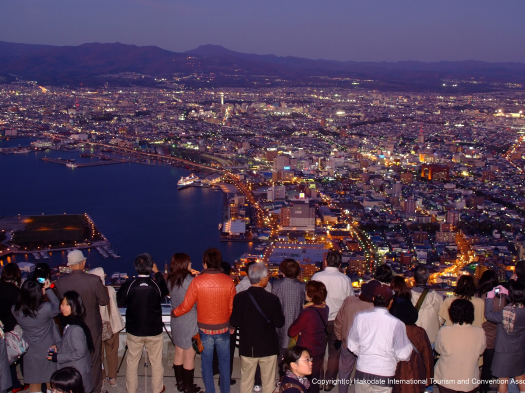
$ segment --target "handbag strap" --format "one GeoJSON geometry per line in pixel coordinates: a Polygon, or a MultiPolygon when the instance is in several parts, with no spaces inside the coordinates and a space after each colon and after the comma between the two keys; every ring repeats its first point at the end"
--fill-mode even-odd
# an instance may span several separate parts
{"type": "Polygon", "coordinates": [[[429,289],[427,288],[425,288],[419,298],[416,304],[415,308],[419,311],[429,291],[429,289]]]}
{"type": "Polygon", "coordinates": [[[325,325],[324,320],[318,309],[314,306],[312,306],[312,307],[318,314],[321,319],[324,329],[326,335],[330,335],[328,333],[326,323],[325,325]]]}
{"type": "Polygon", "coordinates": [[[111,321],[111,305],[110,307],[111,301],[108,288],[106,287],[105,286],[106,292],[108,295],[108,300],[109,300],[107,305],[107,309],[110,323],[111,321]]]}
{"type": "Polygon", "coordinates": [[[249,290],[247,290],[247,292],[253,303],[257,309],[258,311],[268,324],[273,325],[273,324],[270,319],[268,319],[266,315],[262,310],[249,290]]]}

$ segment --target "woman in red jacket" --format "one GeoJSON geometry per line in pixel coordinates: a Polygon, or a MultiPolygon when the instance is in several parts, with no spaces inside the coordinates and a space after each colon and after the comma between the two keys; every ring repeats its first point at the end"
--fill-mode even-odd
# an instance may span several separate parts
{"type": "Polygon", "coordinates": [[[329,310],[325,303],[327,292],[325,285],[321,282],[317,281],[311,281],[306,284],[306,299],[308,303],[304,305],[303,309],[296,320],[290,327],[287,334],[291,337],[298,336],[297,345],[307,348],[310,352],[313,359],[312,374],[307,378],[312,382],[308,393],[318,393],[320,389],[320,373],[323,363],[327,336],[326,331],[326,327],[328,320],[329,310]]]}

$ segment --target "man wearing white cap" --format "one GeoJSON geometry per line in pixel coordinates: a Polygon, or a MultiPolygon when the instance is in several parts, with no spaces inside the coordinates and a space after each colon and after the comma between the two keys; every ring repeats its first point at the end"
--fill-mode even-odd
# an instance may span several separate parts
{"type": "Polygon", "coordinates": [[[95,388],[92,393],[97,393],[101,392],[103,383],[102,374],[101,354],[102,344],[102,323],[99,306],[104,306],[108,304],[109,300],[108,292],[98,276],[88,274],[84,272],[86,262],[86,258],[80,250],[73,250],[68,255],[68,266],[73,270],[71,274],[60,278],[55,284],[61,297],[66,291],[76,291],[81,297],[85,307],[86,312],[85,321],[90,330],[95,348],[95,351],[91,354],[92,362],[92,375],[95,388]]]}

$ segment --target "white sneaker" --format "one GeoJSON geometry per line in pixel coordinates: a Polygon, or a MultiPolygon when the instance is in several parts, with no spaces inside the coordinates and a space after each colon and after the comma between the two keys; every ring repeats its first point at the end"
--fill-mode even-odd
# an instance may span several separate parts
{"type": "Polygon", "coordinates": [[[253,391],[256,392],[261,392],[262,390],[262,386],[258,385],[254,385],[253,391]]]}

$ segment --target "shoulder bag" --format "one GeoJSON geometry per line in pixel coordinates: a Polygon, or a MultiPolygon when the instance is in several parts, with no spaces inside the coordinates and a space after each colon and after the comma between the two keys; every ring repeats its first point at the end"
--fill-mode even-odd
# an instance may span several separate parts
{"type": "MultiPolygon", "coordinates": [[[[110,320],[107,321],[102,321],[102,341],[106,341],[110,339],[113,335],[110,319],[111,321],[111,308],[110,306],[111,300],[110,298],[109,301],[106,307],[107,307],[108,315],[110,320]]],[[[109,292],[106,286],[106,291],[108,294],[108,299],[109,297],[109,292]]]]}

